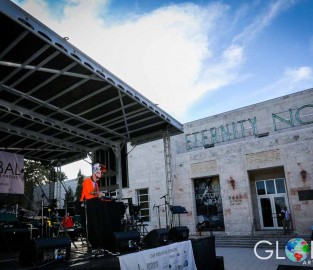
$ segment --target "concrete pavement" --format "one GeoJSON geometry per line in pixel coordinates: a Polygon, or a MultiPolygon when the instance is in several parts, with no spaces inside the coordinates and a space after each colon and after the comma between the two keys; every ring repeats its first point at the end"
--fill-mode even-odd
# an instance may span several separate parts
{"type": "Polygon", "coordinates": [[[291,269],[303,269],[303,266],[306,266],[313,270],[313,259],[311,259],[311,251],[309,257],[305,260],[305,264],[302,262],[293,262],[288,259],[285,253],[284,249],[278,249],[277,252],[275,247],[272,246],[268,248],[261,248],[256,251],[259,256],[264,258],[270,256],[269,250],[273,250],[273,255],[268,259],[264,260],[257,258],[254,252],[253,248],[222,247],[216,247],[216,256],[223,256],[224,260],[224,269],[227,270],[276,270],[279,265],[287,265],[297,267],[291,269]]]}

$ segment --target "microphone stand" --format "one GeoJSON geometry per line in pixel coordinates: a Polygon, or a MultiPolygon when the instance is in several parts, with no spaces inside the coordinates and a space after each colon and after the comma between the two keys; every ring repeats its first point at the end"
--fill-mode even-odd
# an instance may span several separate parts
{"type": "MultiPolygon", "coordinates": [[[[67,217],[68,213],[68,190],[67,190],[65,185],[63,181],[60,178],[60,182],[65,191],[65,198],[64,202],[65,206],[64,204],[65,210],[65,220],[67,220],[68,216],[67,217]]],[[[76,250],[77,250],[77,247],[75,243],[68,234],[67,229],[67,227],[62,225],[60,222],[59,224],[63,229],[66,236],[70,239],[76,250]]]]}
{"type": "Polygon", "coordinates": [[[49,200],[41,186],[39,182],[37,177],[35,177],[35,181],[36,181],[38,185],[41,190],[42,194],[41,199],[41,237],[43,237],[43,226],[44,228],[43,224],[44,226],[43,216],[44,202],[44,198],[46,198],[46,199],[49,203],[49,200]]]}
{"type": "Polygon", "coordinates": [[[168,212],[167,207],[168,203],[166,197],[168,194],[165,194],[165,195],[160,198],[160,199],[164,198],[165,202],[164,204],[165,206],[166,222],[166,229],[168,229],[169,228],[168,223],[168,212]]]}
{"type": "Polygon", "coordinates": [[[157,208],[158,221],[159,225],[159,230],[161,227],[160,214],[159,207],[162,205],[155,205],[154,204],[153,209],[156,208],[157,208]]]}
{"type": "Polygon", "coordinates": [[[44,223],[43,218],[44,201],[44,192],[41,197],[41,236],[43,239],[43,227],[44,223]]]}

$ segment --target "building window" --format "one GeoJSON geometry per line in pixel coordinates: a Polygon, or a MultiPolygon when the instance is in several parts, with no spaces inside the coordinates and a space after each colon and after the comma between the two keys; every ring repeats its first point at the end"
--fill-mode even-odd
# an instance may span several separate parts
{"type": "Polygon", "coordinates": [[[139,214],[139,218],[143,221],[150,221],[150,217],[149,202],[149,192],[148,188],[146,189],[140,189],[136,190],[138,206],[140,206],[139,214]]]}
{"type": "Polygon", "coordinates": [[[256,181],[256,187],[258,196],[259,195],[268,195],[273,194],[286,193],[285,182],[285,180],[281,178],[276,179],[262,180],[256,181]]]}

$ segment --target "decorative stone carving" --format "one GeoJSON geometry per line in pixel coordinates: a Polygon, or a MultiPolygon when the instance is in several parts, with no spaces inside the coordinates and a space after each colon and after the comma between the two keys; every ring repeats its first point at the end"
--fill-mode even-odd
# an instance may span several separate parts
{"type": "Polygon", "coordinates": [[[246,154],[246,159],[248,164],[255,163],[266,163],[281,160],[281,156],[279,148],[274,150],[271,150],[254,153],[246,154]]]}
{"type": "Polygon", "coordinates": [[[211,171],[215,171],[217,168],[217,164],[216,160],[210,160],[212,161],[208,161],[199,163],[191,164],[190,166],[192,175],[197,174],[195,175],[207,174],[211,171]]]}

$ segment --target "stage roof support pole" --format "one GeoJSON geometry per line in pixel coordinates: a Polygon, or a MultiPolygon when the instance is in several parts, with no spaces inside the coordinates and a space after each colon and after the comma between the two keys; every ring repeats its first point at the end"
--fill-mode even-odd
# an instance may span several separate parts
{"type": "Polygon", "coordinates": [[[56,183],[58,183],[54,186],[56,187],[55,190],[56,191],[55,193],[57,202],[57,206],[58,208],[62,208],[62,202],[61,181],[62,181],[61,176],[61,162],[58,162],[56,168],[56,183]]]}
{"type": "Polygon", "coordinates": [[[120,200],[122,199],[122,186],[123,188],[122,181],[122,167],[121,154],[122,144],[118,144],[114,150],[116,161],[116,180],[118,187],[117,191],[116,192],[117,199],[120,200]]]}
{"type": "MultiPolygon", "coordinates": [[[[167,195],[167,201],[169,205],[169,206],[173,205],[173,193],[172,195],[173,184],[171,170],[171,158],[170,139],[169,130],[164,130],[163,133],[164,154],[165,162],[166,183],[167,195]]],[[[171,218],[170,211],[169,212],[170,207],[167,207],[167,213],[170,218],[170,220],[169,224],[173,223],[172,222],[171,218]]]]}

